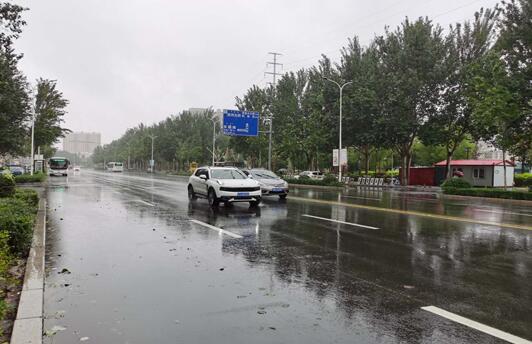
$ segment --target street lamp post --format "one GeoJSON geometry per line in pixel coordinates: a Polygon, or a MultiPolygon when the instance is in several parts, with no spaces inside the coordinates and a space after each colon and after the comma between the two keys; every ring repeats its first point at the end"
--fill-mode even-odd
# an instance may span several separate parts
{"type": "Polygon", "coordinates": [[[33,175],[34,173],[35,164],[34,157],[34,140],[35,122],[35,114],[33,111],[32,118],[31,139],[31,158],[30,156],[31,162],[31,170],[30,174],[33,175]]]}
{"type": "Polygon", "coordinates": [[[213,131],[212,148],[212,166],[216,165],[215,164],[215,146],[216,128],[216,121],[212,116],[211,120],[213,124],[213,131]]]}
{"type": "Polygon", "coordinates": [[[338,181],[341,182],[342,180],[342,163],[341,159],[342,143],[342,98],[343,88],[348,85],[353,83],[353,81],[348,81],[341,85],[337,82],[329,78],[325,77],[323,77],[324,80],[329,81],[333,83],[338,86],[339,90],[339,103],[340,101],[339,110],[339,143],[338,158],[339,172],[338,181]]]}
{"type": "Polygon", "coordinates": [[[150,168],[150,172],[153,173],[154,171],[154,139],[157,137],[153,135],[149,135],[149,136],[151,139],[151,153],[150,168]]]}

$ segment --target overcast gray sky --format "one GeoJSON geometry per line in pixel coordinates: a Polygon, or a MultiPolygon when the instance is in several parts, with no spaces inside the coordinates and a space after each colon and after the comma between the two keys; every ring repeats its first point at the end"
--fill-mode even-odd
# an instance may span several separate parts
{"type": "Polygon", "coordinates": [[[347,43],[347,38],[357,34],[365,45],[376,34],[381,34],[385,25],[395,27],[406,17],[428,16],[443,26],[470,18],[481,7],[493,7],[498,0],[304,0],[209,0],[199,1],[143,0],[100,0],[82,1],[64,0],[42,1],[18,1],[30,9],[24,14],[28,24],[17,44],[18,51],[25,54],[19,66],[32,82],[39,77],[58,80],[59,87],[70,102],[65,126],[75,131],[100,131],[105,144],[118,137],[127,129],[142,122],[151,124],[190,107],[234,108],[234,96],[242,95],[253,83],[263,86],[271,79],[263,77],[270,51],[280,52],[285,71],[311,66],[317,61],[322,52],[336,60],[340,48],[347,43]]]}

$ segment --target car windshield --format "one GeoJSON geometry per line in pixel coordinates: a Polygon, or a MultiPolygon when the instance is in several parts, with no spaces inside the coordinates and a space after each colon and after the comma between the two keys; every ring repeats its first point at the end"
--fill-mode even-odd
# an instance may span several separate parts
{"type": "Polygon", "coordinates": [[[67,160],[65,159],[51,159],[50,162],[50,167],[53,168],[66,168],[67,164],[67,160]]]}
{"type": "Polygon", "coordinates": [[[215,169],[211,170],[211,178],[216,179],[244,179],[248,178],[240,171],[235,169],[215,169]]]}
{"type": "Polygon", "coordinates": [[[252,172],[253,176],[259,179],[278,179],[279,177],[274,173],[270,171],[266,170],[252,170],[252,172]]]}
{"type": "Polygon", "coordinates": [[[118,167],[122,166],[122,163],[115,163],[115,166],[119,166],[118,167]]]}

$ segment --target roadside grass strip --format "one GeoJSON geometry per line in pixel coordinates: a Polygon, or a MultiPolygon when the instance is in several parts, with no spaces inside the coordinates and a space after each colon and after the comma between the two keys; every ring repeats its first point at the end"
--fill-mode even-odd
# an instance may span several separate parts
{"type": "Polygon", "coordinates": [[[396,209],[372,206],[334,201],[323,200],[292,196],[289,198],[293,200],[312,203],[332,205],[363,209],[377,211],[406,215],[416,216],[429,218],[443,220],[462,222],[476,224],[491,226],[525,230],[529,230],[532,231],[532,226],[516,224],[499,223],[454,216],[444,215],[425,213],[417,211],[411,211],[396,209]]]}
{"type": "Polygon", "coordinates": [[[527,340],[508,333],[483,324],[455,314],[434,306],[428,306],[424,307],[421,307],[421,309],[432,313],[440,316],[447,319],[466,326],[500,339],[504,340],[510,343],[523,344],[532,344],[532,341],[527,340]]]}
{"type": "Polygon", "coordinates": [[[231,237],[241,239],[239,238],[243,238],[243,236],[233,233],[217,227],[211,225],[207,223],[203,222],[193,219],[191,219],[190,222],[192,222],[201,226],[217,231],[222,234],[225,234],[231,237]]]}
{"type": "Polygon", "coordinates": [[[307,214],[303,214],[302,216],[316,219],[333,222],[343,224],[352,226],[365,228],[368,229],[377,230],[380,228],[364,225],[348,222],[337,220],[321,217],[316,216],[307,214]]]}

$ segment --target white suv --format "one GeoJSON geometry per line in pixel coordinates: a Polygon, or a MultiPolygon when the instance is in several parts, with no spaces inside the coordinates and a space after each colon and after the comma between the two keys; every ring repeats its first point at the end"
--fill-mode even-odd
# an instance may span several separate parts
{"type": "Polygon", "coordinates": [[[252,207],[257,206],[261,200],[261,187],[257,181],[249,178],[241,171],[234,167],[200,167],[190,176],[188,186],[188,194],[189,200],[193,201],[200,197],[207,198],[210,205],[214,207],[223,201],[226,205],[234,202],[249,202],[252,207]]]}

